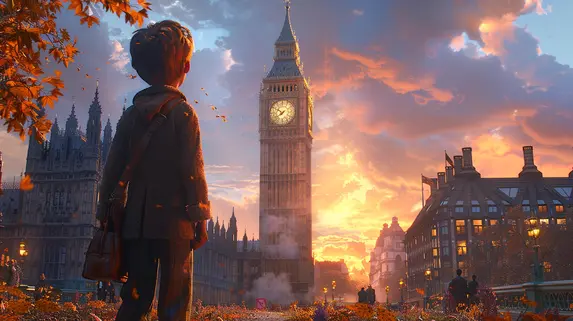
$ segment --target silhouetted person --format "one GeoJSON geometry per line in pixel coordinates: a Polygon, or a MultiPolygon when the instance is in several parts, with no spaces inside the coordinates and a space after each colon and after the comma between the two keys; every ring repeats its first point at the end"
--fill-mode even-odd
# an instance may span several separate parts
{"type": "Polygon", "coordinates": [[[360,291],[358,293],[358,303],[368,303],[368,295],[363,286],[360,291]]]}
{"type": "Polygon", "coordinates": [[[366,291],[367,295],[367,302],[372,305],[376,302],[375,290],[373,289],[371,285],[369,285],[366,291]]]}
{"type": "Polygon", "coordinates": [[[174,21],[164,20],[135,31],[130,43],[131,64],[141,79],[151,86],[138,92],[133,99],[133,105],[125,110],[118,124],[103,171],[97,217],[103,226],[104,215],[111,202],[127,202],[121,232],[124,243],[124,256],[128,278],[120,293],[122,304],[116,316],[116,321],[129,321],[142,320],[149,314],[154,300],[159,265],[160,269],[157,313],[159,321],[172,321],[187,320],[190,302],[192,302],[193,264],[193,252],[208,241],[207,222],[211,217],[211,212],[204,166],[199,121],[196,111],[187,101],[185,95],[178,89],[184,82],[189,71],[194,48],[193,40],[189,29],[174,21]],[[131,168],[133,174],[129,182],[123,182],[121,175],[135,157],[143,138],[148,136],[150,124],[157,124],[156,119],[165,119],[151,136],[137,164],[131,168]],[[115,189],[124,194],[126,190],[120,190],[128,184],[127,196],[114,194],[115,189]]]}
{"type": "Polygon", "coordinates": [[[106,290],[104,285],[102,281],[100,281],[98,282],[97,295],[97,300],[101,301],[105,301],[106,299],[106,290]]]}
{"type": "Polygon", "coordinates": [[[107,282],[106,287],[105,285],[105,290],[107,297],[107,302],[112,303],[116,303],[115,294],[115,288],[111,282],[107,282]]]}
{"type": "Polygon", "coordinates": [[[451,281],[448,288],[453,297],[456,309],[461,308],[460,305],[467,306],[467,295],[468,289],[467,280],[461,276],[463,270],[459,269],[456,272],[457,276],[451,281]]]}
{"type": "Polygon", "coordinates": [[[479,299],[477,295],[478,293],[479,284],[477,281],[477,277],[476,275],[472,275],[472,281],[469,282],[468,285],[469,303],[472,305],[479,303],[479,299]]]}
{"type": "Polygon", "coordinates": [[[45,280],[46,278],[44,273],[40,274],[39,280],[35,287],[34,295],[34,299],[37,301],[43,298],[45,294],[47,291],[47,284],[45,280]]]}

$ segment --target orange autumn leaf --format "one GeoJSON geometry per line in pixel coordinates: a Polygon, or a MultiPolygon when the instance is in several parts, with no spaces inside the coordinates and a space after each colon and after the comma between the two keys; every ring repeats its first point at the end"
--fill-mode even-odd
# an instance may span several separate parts
{"type": "Polygon", "coordinates": [[[133,79],[137,78],[137,75],[135,75],[131,74],[127,76],[128,78],[133,79]]]}
{"type": "Polygon", "coordinates": [[[29,175],[25,175],[24,179],[23,177],[20,183],[20,190],[25,191],[29,191],[33,189],[34,188],[34,184],[32,183],[31,178],[29,175]]]}
{"type": "Polygon", "coordinates": [[[137,290],[138,289],[134,288],[132,290],[131,296],[132,294],[132,299],[133,297],[136,301],[137,300],[139,299],[139,295],[137,290]]]}
{"type": "Polygon", "coordinates": [[[156,204],[155,207],[158,208],[163,208],[163,205],[159,204],[156,204]]]}

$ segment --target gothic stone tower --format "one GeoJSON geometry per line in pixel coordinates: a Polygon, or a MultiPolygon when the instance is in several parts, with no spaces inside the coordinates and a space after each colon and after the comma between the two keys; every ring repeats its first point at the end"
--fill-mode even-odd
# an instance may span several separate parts
{"type": "Polygon", "coordinates": [[[309,85],[303,74],[299,54],[299,46],[290,24],[290,7],[287,0],[285,21],[279,37],[275,43],[274,62],[273,67],[263,80],[260,93],[259,111],[260,159],[260,237],[262,256],[262,273],[287,274],[296,298],[302,302],[310,299],[307,295],[313,285],[312,234],[311,195],[311,160],[313,103],[309,85]]]}
{"type": "Polygon", "coordinates": [[[80,131],[74,103],[65,125],[65,131],[61,131],[57,119],[52,126],[50,141],[42,145],[31,139],[29,144],[25,174],[30,176],[34,186],[32,190],[21,193],[21,215],[12,227],[17,227],[17,233],[10,236],[25,241],[30,254],[26,259],[23,278],[25,283],[32,284],[37,281],[40,273],[45,273],[48,283],[65,291],[91,291],[94,283],[81,277],[85,252],[92,237],[94,224],[100,171],[101,127],[101,108],[97,88],[90,108],[86,134],[80,131]]]}

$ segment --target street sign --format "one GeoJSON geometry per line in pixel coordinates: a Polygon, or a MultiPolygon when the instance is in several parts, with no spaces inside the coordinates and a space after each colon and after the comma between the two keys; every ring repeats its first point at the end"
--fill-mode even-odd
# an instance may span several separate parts
{"type": "Polygon", "coordinates": [[[266,309],[267,302],[266,299],[262,298],[257,298],[256,301],[256,309],[266,309]]]}

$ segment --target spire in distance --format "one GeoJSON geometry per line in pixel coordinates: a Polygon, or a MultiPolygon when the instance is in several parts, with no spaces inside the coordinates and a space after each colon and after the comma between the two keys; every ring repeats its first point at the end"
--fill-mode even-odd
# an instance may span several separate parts
{"type": "Polygon", "coordinates": [[[276,43],[283,43],[296,42],[296,37],[293,31],[290,20],[290,0],[285,0],[285,7],[286,11],[284,24],[278,39],[277,39],[276,43]]]}

